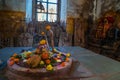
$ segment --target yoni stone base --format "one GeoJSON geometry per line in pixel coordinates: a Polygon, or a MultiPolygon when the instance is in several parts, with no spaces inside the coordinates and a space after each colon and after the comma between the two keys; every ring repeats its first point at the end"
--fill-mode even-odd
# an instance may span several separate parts
{"type": "MultiPolygon", "coordinates": [[[[44,68],[34,69],[22,67],[16,64],[15,64],[11,66],[8,65],[8,69],[6,73],[6,74],[9,79],[10,80],[45,80],[50,77],[54,77],[67,76],[70,71],[72,63],[72,59],[70,59],[69,62],[64,62],[67,64],[63,67],[57,66],[53,67],[57,70],[51,71],[46,71],[46,69],[44,68]]],[[[9,64],[9,59],[8,62],[9,64]]]]}

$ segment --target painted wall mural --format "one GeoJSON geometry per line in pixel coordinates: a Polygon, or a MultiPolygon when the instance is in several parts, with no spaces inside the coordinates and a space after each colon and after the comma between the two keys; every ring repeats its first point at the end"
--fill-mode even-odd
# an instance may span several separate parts
{"type": "Polygon", "coordinates": [[[114,11],[120,10],[120,0],[94,0],[95,4],[93,5],[95,5],[94,9],[95,7],[95,12],[94,17],[95,15],[96,19],[103,15],[106,11],[111,10],[116,10],[114,11]]]}

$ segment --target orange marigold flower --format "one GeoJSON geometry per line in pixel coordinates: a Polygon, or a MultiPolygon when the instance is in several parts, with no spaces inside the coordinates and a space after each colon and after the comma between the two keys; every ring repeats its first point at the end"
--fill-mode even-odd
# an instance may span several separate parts
{"type": "Polygon", "coordinates": [[[14,52],[13,57],[16,57],[17,55],[17,53],[15,53],[14,52]]]}
{"type": "Polygon", "coordinates": [[[45,35],[45,32],[41,32],[41,35],[45,35]]]}
{"type": "Polygon", "coordinates": [[[50,30],[51,28],[50,24],[49,26],[48,24],[46,27],[46,30],[50,30]]]}
{"type": "Polygon", "coordinates": [[[65,62],[62,62],[61,65],[63,68],[65,66],[65,62]]]}
{"type": "Polygon", "coordinates": [[[65,61],[68,62],[69,62],[69,58],[66,58],[65,61]]]}
{"type": "Polygon", "coordinates": [[[13,60],[15,61],[14,62],[18,63],[19,61],[19,59],[17,58],[13,60]]]}
{"type": "Polygon", "coordinates": [[[13,60],[9,62],[9,65],[12,66],[15,62],[13,60]]]}
{"type": "Polygon", "coordinates": [[[44,59],[48,59],[49,58],[49,54],[47,53],[42,53],[41,58],[44,59]]]}
{"type": "Polygon", "coordinates": [[[46,64],[50,64],[51,62],[48,58],[45,62],[46,64]]]}
{"type": "Polygon", "coordinates": [[[16,59],[14,57],[10,57],[10,61],[16,59]]]}

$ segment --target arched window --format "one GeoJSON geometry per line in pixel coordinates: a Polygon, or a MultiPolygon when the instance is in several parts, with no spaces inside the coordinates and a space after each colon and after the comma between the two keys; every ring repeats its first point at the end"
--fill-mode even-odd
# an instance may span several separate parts
{"type": "Polygon", "coordinates": [[[60,4],[60,0],[36,0],[35,5],[36,3],[35,8],[35,16],[37,21],[44,21],[55,22],[59,20],[59,12],[60,8],[59,10],[60,6],[59,8],[60,4]]]}

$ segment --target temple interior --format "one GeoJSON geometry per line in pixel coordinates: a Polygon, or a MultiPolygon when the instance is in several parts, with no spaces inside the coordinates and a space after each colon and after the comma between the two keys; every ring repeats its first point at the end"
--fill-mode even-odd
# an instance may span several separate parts
{"type": "MultiPolygon", "coordinates": [[[[4,49],[9,48],[13,48],[18,47],[16,48],[23,47],[36,47],[37,43],[40,41],[42,32],[45,31],[45,26],[50,25],[53,32],[53,34],[54,46],[58,48],[59,47],[78,47],[86,49],[93,52],[97,55],[97,54],[111,59],[118,62],[119,65],[120,63],[120,12],[120,0],[0,0],[0,51],[0,56],[3,57],[9,55],[2,51],[4,51],[4,49]],[[3,52],[4,54],[1,53],[3,52]]],[[[0,59],[0,80],[8,80],[2,75],[6,69],[1,64],[2,59],[0,59]]],[[[102,79],[57,79],[60,80],[104,80],[102,79]]],[[[48,42],[51,43],[50,39],[50,34],[46,33],[47,39],[48,37],[48,42]]],[[[114,79],[104,79],[107,80],[116,80],[114,79]]],[[[21,80],[23,79],[14,79],[16,80],[21,80]]],[[[49,79],[52,80],[58,80],[56,79],[49,79]]],[[[42,79],[45,80],[50,80],[48,79],[42,79]]],[[[119,71],[120,74],[120,68],[118,71],[119,71]]],[[[65,51],[64,48],[63,51],[65,51]]]]}

